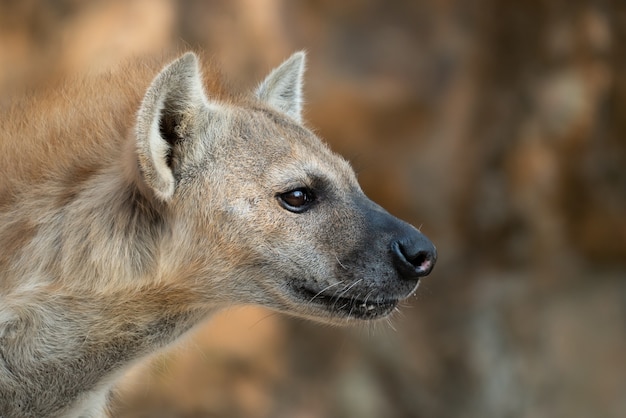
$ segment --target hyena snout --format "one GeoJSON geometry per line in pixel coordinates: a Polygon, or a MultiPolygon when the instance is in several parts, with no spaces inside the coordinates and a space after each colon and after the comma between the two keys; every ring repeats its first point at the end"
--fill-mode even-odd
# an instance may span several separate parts
{"type": "Polygon", "coordinates": [[[358,201],[365,219],[369,221],[368,235],[373,243],[378,241],[378,245],[370,246],[375,251],[384,251],[390,254],[390,259],[387,259],[400,281],[417,281],[420,277],[427,276],[433,270],[437,257],[437,251],[432,242],[416,228],[390,214],[384,209],[365,197],[358,201]]]}
{"type": "Polygon", "coordinates": [[[411,227],[407,227],[405,233],[391,241],[391,252],[394,264],[400,278],[405,279],[416,279],[427,275],[433,270],[437,255],[435,246],[422,234],[411,227]]]}

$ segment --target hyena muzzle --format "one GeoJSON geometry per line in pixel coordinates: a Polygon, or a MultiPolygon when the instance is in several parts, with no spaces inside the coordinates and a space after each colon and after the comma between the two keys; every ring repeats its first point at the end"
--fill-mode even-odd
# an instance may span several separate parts
{"type": "Polygon", "coordinates": [[[250,96],[226,96],[202,81],[198,58],[188,52],[145,81],[130,79],[129,98],[119,99],[119,81],[107,73],[99,80],[99,94],[81,106],[65,89],[48,101],[49,108],[30,113],[28,105],[18,104],[0,117],[0,381],[0,417],[104,417],[109,389],[128,365],[174,341],[217,309],[238,304],[257,304],[294,315],[339,324],[384,318],[416,290],[420,278],[430,273],[436,261],[436,247],[414,227],[390,215],[364,195],[348,162],[336,155],[302,124],[301,110],[304,54],[298,52],[273,71],[250,96]],[[35,114],[44,116],[30,126],[29,117],[35,114]]]}

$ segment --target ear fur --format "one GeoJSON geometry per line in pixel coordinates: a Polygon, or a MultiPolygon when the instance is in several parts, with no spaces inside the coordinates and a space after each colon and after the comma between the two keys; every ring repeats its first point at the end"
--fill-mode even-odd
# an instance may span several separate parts
{"type": "Polygon", "coordinates": [[[204,92],[197,58],[194,53],[187,53],[168,65],[156,76],[145,94],[138,113],[136,128],[137,149],[141,170],[145,180],[159,198],[166,202],[172,197],[175,188],[174,167],[175,163],[173,159],[175,148],[190,132],[194,119],[202,110],[208,106],[208,101],[204,92]]]}
{"type": "Polygon", "coordinates": [[[295,53],[278,67],[273,70],[258,87],[256,91],[256,97],[275,108],[285,113],[297,121],[301,123],[302,115],[302,105],[303,99],[302,94],[306,55],[304,51],[300,51],[295,53]]]}

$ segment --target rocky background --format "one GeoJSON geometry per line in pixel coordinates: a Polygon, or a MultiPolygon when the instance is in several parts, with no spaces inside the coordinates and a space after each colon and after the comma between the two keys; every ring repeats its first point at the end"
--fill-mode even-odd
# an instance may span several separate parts
{"type": "Polygon", "coordinates": [[[353,162],[365,191],[390,211],[420,227],[437,245],[440,256],[436,269],[396,317],[369,328],[349,329],[331,328],[297,320],[254,307],[228,310],[201,327],[187,342],[130,373],[117,402],[117,417],[247,417],[259,418],[378,417],[626,417],[626,48],[626,2],[579,0],[406,0],[313,0],[299,1],[277,0],[88,0],[0,0],[0,93],[22,84],[36,85],[57,74],[116,61],[133,54],[157,52],[172,44],[205,48],[240,89],[250,88],[294,50],[307,49],[309,58],[306,121],[335,149],[353,162]]]}

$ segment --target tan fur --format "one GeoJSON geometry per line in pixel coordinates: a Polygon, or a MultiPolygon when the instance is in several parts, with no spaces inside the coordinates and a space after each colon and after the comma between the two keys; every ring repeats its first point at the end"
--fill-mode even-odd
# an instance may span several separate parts
{"type": "Polygon", "coordinates": [[[196,55],[188,54],[170,64],[141,60],[117,70],[71,81],[12,103],[0,117],[0,417],[104,417],[107,393],[117,377],[134,362],[174,341],[217,309],[239,303],[259,304],[293,314],[333,323],[373,319],[386,315],[416,288],[418,277],[429,273],[434,263],[435,249],[417,230],[385,213],[363,195],[348,163],[335,155],[300,123],[303,53],[292,56],[260,85],[255,95],[232,96],[225,92],[216,73],[204,68],[202,79],[196,55]],[[283,195],[293,191],[309,190],[312,203],[300,211],[285,204],[283,195]]]}

